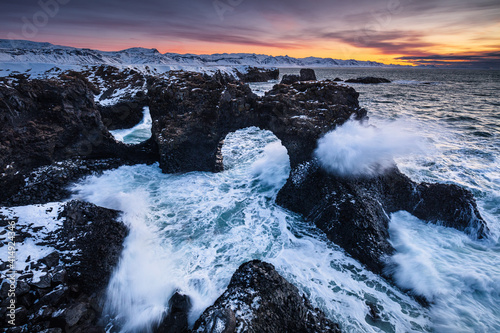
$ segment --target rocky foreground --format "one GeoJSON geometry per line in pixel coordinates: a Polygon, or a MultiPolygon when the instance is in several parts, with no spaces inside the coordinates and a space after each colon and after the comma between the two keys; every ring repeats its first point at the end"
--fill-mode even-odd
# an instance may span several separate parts
{"type": "MultiPolygon", "coordinates": [[[[279,192],[277,202],[282,206],[300,214],[323,230],[329,238],[374,272],[383,274],[385,266],[384,258],[395,251],[388,241],[388,213],[405,210],[424,220],[441,223],[470,233],[479,238],[487,236],[488,230],[471,193],[456,185],[414,183],[394,166],[381,175],[372,177],[343,177],[325,172],[313,157],[318,139],[350,119],[367,121],[367,111],[359,106],[357,92],[352,88],[329,81],[316,81],[310,70],[277,85],[262,97],[258,97],[239,79],[219,73],[213,75],[185,72],[171,72],[167,77],[143,76],[132,72],[122,73],[108,66],[97,71],[84,73],[65,73],[56,79],[28,80],[21,78],[0,84],[0,206],[32,205],[64,200],[71,196],[67,186],[83,176],[125,164],[158,162],[164,172],[223,171],[221,147],[227,133],[251,126],[272,131],[288,150],[292,171],[286,184],[279,192]],[[139,145],[125,145],[114,140],[108,129],[129,127],[138,121],[137,113],[146,105],[150,108],[153,123],[151,139],[139,145]]],[[[119,220],[119,213],[85,203],[72,201],[64,205],[54,222],[59,223],[56,231],[37,240],[40,244],[53,247],[55,254],[16,267],[20,276],[18,280],[15,327],[9,326],[7,317],[1,325],[10,332],[102,332],[102,297],[112,269],[116,265],[127,230],[119,220]],[[44,272],[35,278],[28,273],[34,269],[44,272]]],[[[193,329],[198,332],[232,332],[238,329],[249,332],[338,332],[338,326],[331,322],[268,264],[254,261],[242,265],[235,274],[227,290],[198,320],[193,329]]],[[[175,293],[163,321],[155,330],[159,332],[179,332],[187,330],[186,314],[189,309],[189,297],[175,293]]],[[[16,241],[21,243],[28,238],[35,238],[40,229],[19,229],[16,241]]],[[[5,279],[0,290],[2,310],[9,303],[8,284],[5,279]]],[[[2,218],[3,227],[7,226],[9,218],[6,214],[2,218]]],[[[7,263],[1,262],[2,272],[8,272],[7,263]]],[[[2,235],[3,249],[9,241],[2,235]]]]}

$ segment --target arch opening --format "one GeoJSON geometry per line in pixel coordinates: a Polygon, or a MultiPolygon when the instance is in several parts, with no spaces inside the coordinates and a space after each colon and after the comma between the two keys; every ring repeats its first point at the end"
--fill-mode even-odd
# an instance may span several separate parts
{"type": "Polygon", "coordinates": [[[221,142],[220,149],[220,154],[222,157],[222,162],[225,172],[241,174],[247,173],[251,186],[255,187],[260,191],[269,191],[274,197],[284,185],[289,177],[291,169],[290,164],[290,160],[287,149],[278,138],[271,131],[259,129],[258,127],[247,127],[227,134],[221,142]]]}
{"type": "Polygon", "coordinates": [[[152,119],[148,105],[143,108],[143,117],[141,121],[134,126],[130,128],[124,129],[111,130],[109,131],[116,140],[122,142],[126,144],[139,144],[144,142],[151,138],[152,134],[152,119]]]}

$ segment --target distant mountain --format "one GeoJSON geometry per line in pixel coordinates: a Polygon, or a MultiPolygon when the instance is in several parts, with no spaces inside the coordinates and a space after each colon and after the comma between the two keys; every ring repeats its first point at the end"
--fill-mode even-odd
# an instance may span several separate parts
{"type": "Polygon", "coordinates": [[[392,67],[394,66],[370,61],[344,60],[314,57],[300,58],[295,58],[287,56],[274,56],[244,53],[202,55],[167,53],[162,54],[157,50],[136,47],[114,52],[75,48],[44,43],[20,40],[10,40],[0,39],[0,62],[9,63],[36,63],[70,65],[160,65],[203,66],[239,66],[278,67],[392,67]]]}

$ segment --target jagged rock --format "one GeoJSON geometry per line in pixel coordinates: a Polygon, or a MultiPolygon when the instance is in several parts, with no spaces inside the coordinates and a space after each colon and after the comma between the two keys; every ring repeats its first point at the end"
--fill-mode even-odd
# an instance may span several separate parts
{"type": "Polygon", "coordinates": [[[149,88],[150,96],[150,109],[153,120],[152,132],[154,141],[158,146],[160,157],[160,166],[164,172],[217,171],[222,169],[220,154],[220,144],[228,133],[247,127],[254,126],[272,131],[288,150],[292,167],[312,158],[317,139],[337,125],[343,123],[353,115],[358,119],[366,116],[366,110],[360,108],[357,100],[358,94],[355,90],[349,87],[340,86],[328,81],[300,82],[290,85],[277,85],[261,99],[252,93],[248,86],[237,83],[227,83],[216,78],[194,73],[178,73],[173,80],[158,82],[149,88]]]}
{"type": "Polygon", "coordinates": [[[59,263],[59,257],[60,257],[58,252],[54,251],[45,257],[40,260],[40,261],[48,267],[50,268],[53,267],[57,266],[59,263]]]}
{"type": "Polygon", "coordinates": [[[188,313],[191,308],[191,301],[189,296],[180,294],[181,293],[176,292],[170,299],[168,304],[169,308],[168,314],[162,321],[158,327],[155,331],[155,333],[180,333],[188,331],[188,313]]]}
{"type": "Polygon", "coordinates": [[[234,312],[229,308],[222,309],[218,309],[214,310],[208,319],[203,331],[203,333],[231,333],[235,332],[236,328],[236,318],[234,312]]]}
{"type": "Polygon", "coordinates": [[[244,82],[266,82],[270,80],[274,80],[278,79],[279,75],[279,70],[276,68],[267,68],[249,67],[245,73],[242,73],[236,70],[236,73],[240,80],[244,82]]]}
{"type": "Polygon", "coordinates": [[[300,81],[300,77],[299,75],[285,74],[282,78],[280,84],[288,84],[286,85],[292,84],[296,82],[300,81]]]}
{"type": "Polygon", "coordinates": [[[372,77],[360,77],[358,78],[345,80],[345,82],[350,83],[354,83],[371,84],[388,83],[392,82],[389,80],[384,78],[372,77]]]}
{"type": "Polygon", "coordinates": [[[277,204],[303,215],[323,230],[330,239],[342,247],[352,256],[376,273],[382,274],[385,263],[384,257],[391,254],[395,251],[388,241],[388,214],[401,210],[405,210],[422,219],[432,222],[438,222],[462,230],[472,230],[480,238],[485,237],[488,230],[485,222],[480,215],[473,197],[470,192],[456,185],[416,183],[400,172],[395,166],[381,175],[374,177],[342,177],[330,174],[322,169],[313,161],[292,170],[289,180],[277,195],[277,204]]]}
{"type": "MultiPolygon", "coordinates": [[[[65,332],[104,332],[104,328],[98,325],[102,312],[102,299],[111,274],[119,259],[123,246],[123,242],[128,232],[124,224],[118,220],[119,212],[96,206],[92,204],[73,200],[67,203],[59,214],[59,218],[65,217],[62,227],[44,237],[40,244],[54,248],[59,255],[53,253],[40,260],[50,264],[42,265],[45,272],[38,281],[33,282],[33,274],[25,274],[18,277],[17,295],[19,318],[24,319],[20,322],[15,314],[17,327],[8,329],[13,332],[19,329],[24,332],[40,332],[50,328],[59,328],[65,332]],[[56,258],[61,265],[55,266],[56,258]]],[[[0,292],[2,302],[7,301],[8,284],[3,282],[0,292]]],[[[1,323],[0,328],[8,328],[7,323],[1,323]]]]}
{"type": "MultiPolygon", "coordinates": [[[[34,168],[75,157],[88,159],[117,158],[135,163],[155,160],[156,157],[147,146],[129,146],[115,141],[102,122],[101,117],[93,100],[93,92],[89,82],[75,74],[74,76],[66,75],[62,80],[28,80],[20,84],[12,86],[0,85],[0,151],[0,185],[3,190],[0,194],[0,202],[8,202],[25,184],[24,180],[34,168]]],[[[21,195],[23,203],[31,200],[21,195]]]]}
{"type": "Polygon", "coordinates": [[[15,294],[16,292],[16,297],[20,297],[26,294],[30,291],[30,287],[29,284],[24,281],[20,280],[17,282],[15,294]]]}
{"type": "Polygon", "coordinates": [[[57,234],[58,242],[55,246],[57,250],[72,251],[79,250],[72,260],[77,262],[67,262],[71,265],[66,268],[69,282],[77,281],[81,291],[85,292],[90,294],[105,287],[112,272],[117,263],[123,247],[123,242],[128,233],[126,226],[121,222],[117,221],[120,212],[93,205],[89,203],[74,200],[67,203],[58,217],[66,217],[62,227],[57,234]]]}
{"type": "Polygon", "coordinates": [[[337,77],[334,79],[333,80],[333,81],[338,82],[344,81],[343,80],[337,77]]]}
{"type": "Polygon", "coordinates": [[[118,146],[104,126],[93,102],[93,95],[83,80],[77,79],[70,79],[61,81],[37,80],[31,80],[22,85],[11,87],[0,86],[0,98],[4,103],[0,104],[1,125],[0,138],[0,167],[3,169],[14,163],[18,170],[26,166],[30,168],[50,164],[55,161],[77,156],[114,155],[112,151],[118,146]]]}
{"type": "Polygon", "coordinates": [[[51,285],[51,278],[50,274],[45,274],[40,277],[39,281],[35,282],[32,283],[32,286],[42,289],[49,288],[51,285]]]}
{"type": "Polygon", "coordinates": [[[99,106],[99,111],[103,120],[103,124],[110,130],[131,128],[139,123],[143,117],[143,109],[147,104],[147,100],[143,92],[140,97],[128,100],[122,100],[110,106],[99,106]]]}
{"type": "Polygon", "coordinates": [[[55,272],[52,277],[52,282],[56,284],[62,284],[66,282],[66,279],[67,273],[65,269],[62,269],[62,270],[55,272]]]}
{"type": "Polygon", "coordinates": [[[312,161],[307,166],[293,170],[289,179],[277,195],[277,203],[284,207],[301,214],[307,219],[315,224],[327,234],[328,238],[345,249],[349,254],[375,272],[381,273],[384,266],[383,256],[392,254],[394,250],[388,241],[388,227],[389,219],[377,197],[373,197],[360,182],[363,181],[344,178],[328,174],[312,161]]]}
{"type": "Polygon", "coordinates": [[[316,79],[315,71],[312,69],[301,69],[300,72],[300,80],[303,81],[308,81],[312,80],[315,81],[316,79]]]}
{"type": "Polygon", "coordinates": [[[242,264],[234,274],[226,291],[216,300],[215,304],[207,309],[197,321],[194,326],[193,332],[270,332],[340,332],[339,326],[326,318],[322,311],[313,307],[305,297],[300,295],[298,289],[278,274],[272,265],[258,260],[255,260],[242,264]]]}
{"type": "Polygon", "coordinates": [[[67,309],[64,314],[64,318],[68,326],[71,327],[75,326],[80,320],[80,319],[86,315],[88,311],[88,306],[84,303],[79,303],[67,309]]]}

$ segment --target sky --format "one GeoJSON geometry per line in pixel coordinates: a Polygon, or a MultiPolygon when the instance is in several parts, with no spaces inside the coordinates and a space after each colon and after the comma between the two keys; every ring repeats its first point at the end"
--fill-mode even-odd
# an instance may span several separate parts
{"type": "Polygon", "coordinates": [[[135,47],[155,48],[162,52],[205,54],[220,53],[252,53],[301,57],[313,56],[341,59],[371,60],[390,64],[437,65],[500,68],[500,0],[309,0],[152,0],[2,0],[0,6],[0,39],[20,39],[45,42],[61,45],[112,51],[135,47]]]}

